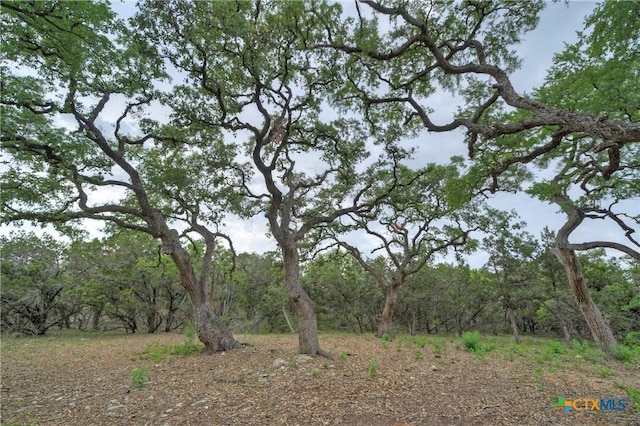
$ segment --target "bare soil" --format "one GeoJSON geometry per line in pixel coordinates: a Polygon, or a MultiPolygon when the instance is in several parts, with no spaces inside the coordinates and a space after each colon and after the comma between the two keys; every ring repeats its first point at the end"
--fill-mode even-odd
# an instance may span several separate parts
{"type": "Polygon", "coordinates": [[[603,369],[588,361],[566,368],[567,363],[549,362],[541,367],[531,353],[510,357],[497,350],[483,358],[465,351],[455,339],[443,340],[447,347],[436,349],[428,337],[426,347],[394,342],[384,345],[372,336],[331,334],[321,336],[321,345],[336,356],[336,360],[296,358],[297,338],[293,336],[238,336],[247,346],[231,352],[205,355],[151,357],[164,346],[184,343],[185,336],[177,334],[140,335],[88,335],[82,336],[36,339],[5,339],[2,344],[1,397],[0,423],[4,424],[73,425],[393,425],[627,425],[640,424],[640,416],[629,407],[622,411],[572,411],[566,414],[554,408],[558,398],[627,398],[621,384],[640,389],[640,371],[614,361],[603,369]],[[147,367],[148,377],[145,388],[133,387],[132,371],[141,367],[147,367]],[[277,358],[286,361],[284,366],[274,367],[277,358]]]}

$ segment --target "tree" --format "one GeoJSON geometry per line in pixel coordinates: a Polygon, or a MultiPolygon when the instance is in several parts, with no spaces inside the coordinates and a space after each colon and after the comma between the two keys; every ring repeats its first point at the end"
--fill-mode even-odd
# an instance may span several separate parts
{"type": "MultiPolygon", "coordinates": [[[[497,232],[485,238],[483,242],[483,246],[490,256],[486,266],[494,275],[496,283],[496,298],[501,302],[506,316],[509,322],[514,339],[517,344],[521,344],[517,316],[518,307],[524,303],[536,303],[538,298],[534,291],[533,281],[535,279],[532,273],[533,261],[538,245],[533,236],[522,230],[526,224],[522,223],[513,224],[509,223],[497,232]]],[[[538,305],[531,311],[536,313],[538,305]]]]}
{"type": "MultiPolygon", "coordinates": [[[[640,259],[640,244],[634,234],[640,222],[640,215],[634,215],[618,207],[622,203],[635,197],[640,193],[640,134],[626,141],[598,134],[566,133],[551,153],[536,157],[536,166],[544,167],[555,161],[560,166],[550,181],[537,182],[530,191],[540,198],[554,203],[567,215],[567,221],[557,233],[555,254],[564,266],[577,303],[599,348],[611,357],[618,346],[614,334],[597,306],[591,298],[576,251],[604,248],[618,250],[636,259],[640,259]],[[619,228],[625,239],[625,243],[607,240],[590,241],[577,243],[570,241],[575,230],[586,221],[607,220],[619,228]]],[[[639,128],[640,111],[637,107],[640,97],[632,87],[637,87],[638,77],[636,70],[640,64],[640,25],[636,18],[640,17],[640,5],[636,2],[608,2],[597,7],[585,22],[585,33],[579,33],[579,42],[569,46],[557,57],[545,84],[537,93],[538,98],[550,104],[573,109],[586,113],[600,114],[600,121],[617,120],[621,129],[639,128]]]]}
{"type": "Polygon", "coordinates": [[[25,334],[44,335],[50,328],[63,323],[76,310],[66,311],[64,315],[59,315],[58,307],[64,303],[64,292],[69,287],[63,276],[64,268],[63,245],[47,234],[38,236],[34,233],[19,232],[8,237],[0,237],[0,243],[2,250],[2,293],[2,328],[25,334]]]}
{"type": "Polygon", "coordinates": [[[230,313],[232,323],[243,332],[283,332],[288,330],[284,314],[289,307],[287,297],[282,285],[284,273],[281,258],[279,252],[268,252],[261,255],[253,253],[240,253],[236,260],[236,268],[233,275],[236,297],[230,313]]]}
{"type": "Polygon", "coordinates": [[[541,243],[540,252],[536,259],[536,263],[539,269],[539,274],[541,281],[545,283],[544,290],[546,296],[542,306],[538,309],[537,316],[541,320],[549,322],[549,316],[555,317],[556,321],[560,324],[561,331],[568,346],[572,345],[572,335],[575,331],[575,326],[572,311],[575,311],[575,304],[571,303],[571,295],[564,284],[564,278],[566,274],[562,265],[558,260],[553,251],[555,247],[555,233],[546,226],[542,232],[540,241],[541,243]]]}
{"type": "Polygon", "coordinates": [[[417,272],[407,278],[407,283],[401,287],[398,295],[397,318],[405,323],[411,335],[421,330],[430,333],[449,332],[453,331],[460,335],[474,327],[481,326],[484,322],[484,314],[492,299],[492,288],[487,272],[482,270],[474,270],[459,260],[458,264],[440,263],[436,265],[427,265],[417,272]]]}
{"type": "MultiPolygon", "coordinates": [[[[366,144],[371,135],[359,119],[347,117],[333,118],[323,113],[323,108],[332,101],[328,96],[329,88],[342,84],[332,53],[311,50],[325,26],[339,27],[341,7],[320,2],[314,5],[322,11],[322,19],[308,12],[302,2],[248,3],[171,1],[163,3],[144,2],[136,19],[143,36],[157,49],[159,57],[167,60],[182,73],[184,80],[169,96],[178,121],[218,131],[239,140],[251,162],[257,179],[252,180],[249,171],[243,170],[246,179],[242,188],[253,206],[252,213],[259,212],[268,220],[270,232],[280,247],[284,268],[284,288],[298,318],[299,351],[311,355],[328,355],[321,350],[318,342],[315,304],[300,283],[301,245],[307,243],[309,233],[314,229],[325,226],[347,213],[370,208],[360,202],[368,187],[367,179],[357,179],[358,172],[363,172],[368,154],[366,144]]],[[[381,129],[375,136],[381,146],[392,144],[399,136],[397,131],[381,129]]],[[[386,167],[382,160],[375,168],[386,167]]]]}
{"type": "MultiPolygon", "coordinates": [[[[538,187],[535,192],[544,193],[568,214],[568,222],[558,234],[558,256],[564,264],[582,312],[588,316],[596,342],[605,353],[611,354],[612,337],[588,296],[568,237],[585,218],[584,213],[619,220],[622,216],[605,207],[584,212],[567,200],[568,186],[559,183],[585,184],[592,197],[605,195],[591,190],[592,186],[619,193],[610,200],[613,208],[630,189],[637,195],[638,146],[640,131],[637,116],[637,84],[639,3],[635,2],[608,2],[596,9],[585,23],[596,31],[582,33],[580,42],[568,48],[558,59],[547,85],[551,96],[544,90],[531,96],[519,94],[511,84],[508,73],[519,64],[516,55],[508,50],[509,45],[518,41],[521,34],[535,27],[543,2],[491,2],[433,3],[426,7],[411,3],[387,6],[373,0],[361,1],[377,14],[391,18],[391,29],[381,36],[378,21],[361,14],[350,29],[351,39],[328,34],[325,42],[316,46],[344,52],[348,60],[360,63],[368,72],[348,75],[355,95],[347,99],[347,104],[357,103],[367,110],[391,103],[404,103],[415,110],[403,123],[417,119],[431,132],[445,132],[465,128],[469,155],[476,163],[468,178],[492,192],[507,188],[518,190],[527,173],[525,166],[535,161],[540,165],[559,164],[564,179],[552,179],[551,190],[538,187]],[[462,96],[465,105],[448,124],[435,124],[427,101],[439,88],[448,89],[462,96]],[[615,174],[628,183],[622,190],[615,190],[619,186],[597,183],[610,181],[615,174]],[[376,81],[380,87],[371,90],[370,80],[376,81]],[[575,96],[566,96],[568,87],[575,96]]],[[[631,246],[616,244],[616,248],[637,256],[637,243],[634,239],[631,246]]],[[[617,222],[626,232],[630,229],[627,223],[617,222]]]]}
{"type": "Polygon", "coordinates": [[[375,203],[376,208],[369,212],[352,213],[347,216],[352,221],[343,226],[336,226],[330,232],[337,245],[347,250],[373,278],[385,296],[384,308],[377,319],[377,336],[393,336],[393,318],[399,289],[405,284],[407,277],[416,273],[431,261],[435,255],[445,253],[451,248],[458,250],[468,248],[470,232],[479,230],[482,226],[480,203],[464,199],[462,203],[456,199],[465,197],[458,194],[454,198],[449,191],[455,186],[457,192],[464,193],[464,189],[457,186],[459,176],[456,164],[444,166],[432,164],[423,169],[413,171],[407,167],[397,166],[390,172],[393,176],[382,177],[375,186],[375,190],[388,195],[375,203]],[[346,241],[343,234],[361,229],[378,244],[371,252],[382,251],[384,260],[376,263],[383,268],[378,268],[356,247],[346,241]],[[394,187],[388,188],[388,182],[392,182],[394,187]]]}
{"type": "Polygon", "coordinates": [[[305,287],[314,300],[318,303],[319,326],[335,330],[347,329],[360,333],[373,330],[375,326],[373,319],[382,304],[382,296],[371,291],[368,275],[353,257],[337,250],[319,254],[305,265],[302,281],[305,287]]]}
{"type": "Polygon", "coordinates": [[[104,3],[46,1],[33,3],[6,1],[1,4],[5,29],[3,40],[2,143],[9,162],[3,183],[3,222],[19,223],[25,221],[61,224],[77,224],[80,219],[91,219],[146,233],[161,241],[163,252],[170,256],[179,271],[181,283],[192,301],[194,320],[198,336],[209,353],[231,349],[239,345],[212,308],[208,293],[213,251],[216,239],[225,237],[215,228],[220,216],[218,184],[234,179],[229,167],[234,149],[224,144],[218,134],[199,129],[164,126],[146,117],[157,98],[154,84],[166,77],[159,62],[140,45],[133,43],[131,35],[104,3]],[[201,255],[199,272],[195,269],[191,254],[186,250],[181,239],[199,235],[207,249],[201,255]],[[100,197],[106,191],[112,191],[109,198],[100,197]]]}
{"type": "Polygon", "coordinates": [[[75,284],[72,292],[76,299],[91,310],[93,329],[98,329],[100,320],[103,315],[118,320],[129,331],[134,332],[141,327],[148,333],[155,333],[164,322],[166,332],[175,328],[183,322],[179,318],[178,310],[186,310],[182,303],[186,297],[185,290],[179,286],[178,271],[167,256],[159,252],[157,244],[142,233],[127,232],[116,229],[114,233],[102,239],[73,243],[68,253],[69,265],[67,269],[68,279],[75,284]]]}

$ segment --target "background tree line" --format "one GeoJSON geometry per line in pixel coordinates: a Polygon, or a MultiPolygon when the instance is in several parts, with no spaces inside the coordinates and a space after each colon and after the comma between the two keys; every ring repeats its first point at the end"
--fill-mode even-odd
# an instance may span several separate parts
{"type": "MultiPolygon", "coordinates": [[[[52,328],[74,328],[84,330],[122,329],[128,332],[165,332],[182,328],[190,318],[190,302],[178,280],[176,267],[153,241],[135,233],[118,231],[104,238],[65,244],[50,237],[28,233],[17,233],[2,239],[2,331],[40,336],[52,328]]],[[[552,232],[546,232],[540,240],[525,234],[515,238],[505,234],[499,243],[493,236],[486,239],[486,246],[494,248],[483,268],[473,269],[460,259],[454,262],[430,263],[408,278],[398,295],[393,331],[408,333],[462,333],[475,328],[488,333],[538,334],[562,337],[569,342],[589,338],[589,329],[574,302],[561,267],[551,252],[552,232]]],[[[297,327],[297,319],[282,287],[283,263],[279,253],[240,253],[234,261],[230,251],[219,246],[215,254],[216,268],[212,273],[210,290],[215,308],[234,333],[293,332],[297,327]]],[[[371,333],[377,330],[376,318],[384,308],[384,294],[367,271],[343,249],[322,252],[303,264],[302,284],[317,304],[318,325],[321,330],[371,333]]],[[[609,257],[601,249],[580,257],[591,293],[617,336],[623,341],[627,334],[640,329],[640,265],[609,257]]],[[[383,257],[367,260],[391,275],[394,268],[383,257]]]]}

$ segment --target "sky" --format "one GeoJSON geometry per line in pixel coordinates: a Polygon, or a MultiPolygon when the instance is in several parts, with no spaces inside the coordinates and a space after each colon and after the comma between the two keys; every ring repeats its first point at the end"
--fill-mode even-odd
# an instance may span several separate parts
{"type": "MultiPolygon", "coordinates": [[[[538,27],[533,31],[525,35],[523,42],[516,48],[523,61],[521,68],[511,75],[512,82],[518,93],[525,93],[542,84],[547,70],[553,60],[553,54],[561,51],[566,43],[573,43],[576,39],[576,31],[582,29],[584,19],[594,8],[596,3],[591,1],[549,2],[541,14],[538,27]]],[[[556,206],[540,202],[522,194],[496,194],[489,202],[494,207],[506,210],[516,209],[521,219],[528,224],[528,232],[538,237],[545,226],[556,231],[564,222],[564,216],[558,213],[556,206]]],[[[225,222],[223,231],[232,237],[237,252],[255,252],[259,253],[277,249],[276,244],[268,235],[267,223],[263,215],[258,215],[248,220],[242,220],[229,216],[225,222]]],[[[466,149],[462,133],[430,134],[425,133],[414,141],[420,148],[415,160],[416,164],[430,162],[445,162],[453,155],[466,155],[466,149]]],[[[615,229],[601,222],[595,224],[591,223],[578,229],[574,236],[574,242],[587,241],[608,237],[615,241],[621,241],[621,236],[615,234],[615,229]]],[[[440,112],[433,117],[446,122],[449,115],[455,112],[455,103],[448,96],[443,96],[431,107],[440,112]]],[[[135,3],[131,1],[113,1],[113,8],[124,17],[130,16],[135,10],[135,3]]],[[[486,255],[479,253],[467,258],[472,267],[480,267],[486,260],[486,255]]],[[[637,214],[640,209],[640,200],[629,203],[628,207],[633,214],[637,214]]],[[[363,247],[372,247],[372,241],[351,242],[363,247]]],[[[91,226],[91,236],[99,236],[98,227],[91,226]]],[[[117,194],[104,194],[100,198],[113,198],[117,194]]],[[[353,7],[353,2],[345,2],[345,7],[353,7]]],[[[1,232],[6,235],[6,228],[1,232]]]]}

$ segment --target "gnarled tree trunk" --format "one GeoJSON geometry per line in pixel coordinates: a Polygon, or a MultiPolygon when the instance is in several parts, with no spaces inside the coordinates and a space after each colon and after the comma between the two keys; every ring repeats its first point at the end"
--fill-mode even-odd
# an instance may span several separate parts
{"type": "Polygon", "coordinates": [[[612,331],[601,312],[590,296],[582,271],[581,267],[574,250],[561,248],[556,248],[554,252],[564,267],[577,304],[587,323],[595,342],[598,347],[607,357],[612,358],[614,352],[618,346],[612,331]]]}
{"type": "Polygon", "coordinates": [[[613,358],[613,354],[618,348],[613,332],[598,307],[590,296],[582,270],[574,249],[570,248],[569,237],[574,230],[582,223],[585,214],[573,206],[566,195],[559,194],[553,197],[553,201],[567,214],[567,221],[558,232],[556,236],[556,247],[553,251],[564,267],[567,274],[568,280],[578,306],[587,323],[596,344],[603,353],[609,358],[613,358]]]}
{"type": "Polygon", "coordinates": [[[208,301],[204,300],[192,300],[193,304],[195,330],[200,341],[205,344],[205,353],[210,354],[230,350],[238,347],[239,343],[234,339],[230,331],[217,315],[208,301]]]}
{"type": "Polygon", "coordinates": [[[377,319],[377,326],[376,337],[380,338],[386,335],[391,338],[393,337],[393,319],[397,298],[398,290],[400,286],[393,283],[387,287],[385,292],[386,294],[384,307],[382,313],[377,319]]]}
{"type": "Polygon", "coordinates": [[[294,242],[286,245],[281,243],[281,247],[284,265],[284,282],[287,295],[293,305],[298,321],[299,352],[312,356],[329,356],[320,349],[318,337],[317,324],[315,309],[315,304],[303,288],[300,281],[299,264],[299,254],[294,242]]]}
{"type": "Polygon", "coordinates": [[[189,255],[179,242],[179,235],[174,229],[169,230],[164,224],[161,236],[164,253],[170,255],[180,273],[180,282],[187,292],[192,302],[193,310],[193,317],[196,333],[199,339],[205,346],[205,353],[210,354],[230,350],[241,346],[233,337],[228,327],[223,323],[215,312],[208,296],[209,273],[206,258],[204,264],[201,279],[198,279],[189,255]]]}

